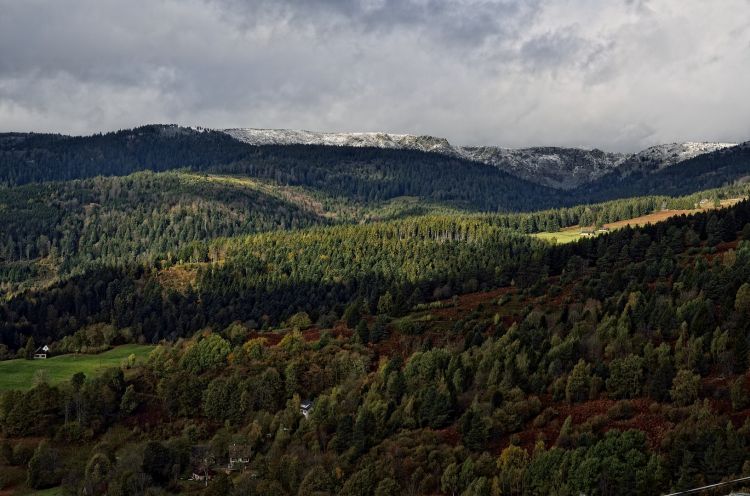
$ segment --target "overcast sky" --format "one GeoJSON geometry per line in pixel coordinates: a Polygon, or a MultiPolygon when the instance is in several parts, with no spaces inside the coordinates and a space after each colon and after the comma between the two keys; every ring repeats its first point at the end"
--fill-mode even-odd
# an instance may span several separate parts
{"type": "Polygon", "coordinates": [[[750,0],[127,0],[0,0],[0,131],[51,131],[80,134],[152,123],[174,123],[212,127],[264,127],[335,131],[382,131],[443,136],[455,144],[493,144],[515,147],[535,145],[587,146],[626,152],[669,141],[744,141],[750,139],[750,0]]]}

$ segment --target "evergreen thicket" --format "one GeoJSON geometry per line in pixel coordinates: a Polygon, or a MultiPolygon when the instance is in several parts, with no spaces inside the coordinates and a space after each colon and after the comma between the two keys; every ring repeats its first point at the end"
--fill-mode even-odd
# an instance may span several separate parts
{"type": "Polygon", "coordinates": [[[52,381],[41,372],[26,389],[0,392],[0,488],[42,489],[57,487],[66,494],[142,495],[185,492],[228,495],[346,495],[447,494],[455,495],[644,494],[681,490],[750,474],[750,361],[750,204],[747,185],[735,183],[749,167],[746,146],[708,154],[648,176],[608,176],[586,188],[564,193],[516,179],[492,167],[435,154],[398,150],[294,146],[251,147],[216,132],[165,125],[81,138],[48,135],[0,134],[0,360],[32,358],[38,346],[49,345],[52,353],[96,353],[127,342],[158,345],[143,364],[132,355],[118,368],[52,381]],[[667,209],[683,209],[691,213],[642,227],[625,227],[567,244],[551,244],[529,234],[575,226],[590,228],[667,209]],[[186,479],[213,469],[223,472],[207,484],[186,479]],[[247,460],[223,473],[238,452],[247,460]],[[718,209],[729,198],[740,202],[718,209]]]}
{"type": "MultiPolygon", "coordinates": [[[[179,478],[193,472],[196,447],[217,464],[226,463],[232,446],[243,445],[253,454],[246,471],[215,479],[204,491],[219,494],[501,494],[639,494],[683,489],[747,474],[750,431],[747,391],[750,242],[744,238],[750,224],[750,201],[729,208],[684,216],[639,229],[628,228],[568,245],[549,246],[478,220],[446,217],[258,235],[224,242],[223,261],[200,269],[194,294],[164,291],[152,269],[132,273],[128,298],[116,291],[127,279],[85,286],[93,279],[72,280],[58,300],[18,299],[3,307],[4,323],[33,322],[40,305],[65,310],[64,301],[87,307],[113,293],[112,327],[87,328],[79,342],[108,334],[112,344],[127,337],[119,320],[137,309],[176,304],[173,316],[200,319],[222,314],[222,320],[202,321],[188,339],[162,342],[145,364],[52,386],[42,382],[27,391],[5,392],[0,399],[0,425],[7,437],[47,437],[28,457],[28,484],[38,488],[61,484],[70,492],[128,493],[134,481],[153,490],[182,490],[191,486],[179,478]],[[232,299],[250,293],[277,301],[305,287],[309,312],[289,314],[277,332],[273,320],[242,321],[253,300],[232,299]],[[424,280],[451,286],[441,297],[499,286],[500,290],[418,306],[405,288],[422,290],[424,280]],[[315,400],[307,419],[299,411],[303,399],[315,400]],[[357,284],[356,274],[369,265],[371,280],[357,284]],[[70,444],[81,447],[73,457],[61,448],[70,444]],[[333,285],[319,295],[311,290],[329,282],[333,285]],[[448,273],[456,279],[433,279],[448,273]]],[[[134,334],[169,325],[145,322],[168,307],[127,323],[134,334]]],[[[4,450],[11,466],[24,458],[11,445],[4,450]]],[[[87,317],[60,314],[60,323],[87,317]]]]}

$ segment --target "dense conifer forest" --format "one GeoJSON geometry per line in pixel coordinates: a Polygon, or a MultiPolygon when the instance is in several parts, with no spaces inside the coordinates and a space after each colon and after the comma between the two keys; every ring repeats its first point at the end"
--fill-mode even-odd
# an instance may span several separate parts
{"type": "Polygon", "coordinates": [[[535,185],[483,165],[435,154],[364,148],[246,146],[220,133],[167,126],[152,126],[86,138],[6,133],[0,143],[0,360],[28,360],[37,354],[89,356],[127,344],[156,346],[144,360],[132,355],[119,366],[53,379],[42,365],[24,389],[6,387],[0,376],[0,488],[22,494],[54,487],[62,494],[398,495],[403,494],[498,495],[657,494],[750,475],[750,386],[748,382],[750,293],[750,200],[741,178],[750,166],[742,147],[708,155],[665,170],[647,177],[606,178],[584,190],[564,192],[535,185]],[[531,234],[554,234],[566,228],[588,233],[576,242],[556,244],[531,234]],[[638,226],[602,227],[649,214],[664,214],[662,222],[638,226]]]}
{"type": "Polygon", "coordinates": [[[701,189],[715,188],[736,180],[745,180],[748,175],[748,163],[750,163],[750,142],[741,145],[698,156],[680,163],[677,167],[667,167],[654,173],[646,174],[639,170],[625,176],[617,170],[592,183],[581,186],[577,192],[580,198],[589,201],[601,201],[607,199],[633,197],[656,192],[666,195],[682,195],[695,191],[695,186],[699,184],[701,189]]]}
{"type": "MultiPolygon", "coordinates": [[[[243,494],[553,494],[637,494],[689,487],[747,473],[746,446],[749,441],[746,313],[750,305],[750,202],[735,207],[672,219],[650,227],[620,230],[574,244],[550,246],[481,222],[437,217],[423,222],[405,220],[378,226],[328,228],[299,233],[307,239],[305,252],[293,243],[295,234],[263,234],[226,243],[223,263],[196,272],[197,293],[158,291],[156,268],[130,273],[142,282],[100,278],[91,289],[79,285],[87,279],[71,280],[72,293],[52,303],[37,300],[37,304],[60,310],[59,320],[86,322],[86,314],[65,314],[64,300],[84,308],[105,295],[101,308],[91,307],[90,316],[109,314],[111,321],[88,324],[55,345],[67,350],[134,339],[156,314],[198,319],[184,339],[168,339],[142,364],[129,364],[96,377],[76,376],[56,387],[41,381],[26,392],[4,392],[0,406],[7,475],[20,465],[28,465],[26,484],[38,488],[59,485],[71,492],[139,493],[138,487],[243,494]],[[282,289],[304,287],[307,301],[320,304],[285,316],[283,321],[243,319],[248,301],[223,300],[229,295],[250,293],[259,287],[274,301],[294,293],[282,289]],[[239,446],[251,453],[248,463],[204,486],[184,480],[202,460],[224,465],[239,446]],[[324,231],[338,250],[329,252],[333,263],[316,267],[295,257],[321,258],[324,231]],[[124,306],[116,287],[145,288],[138,304],[124,306]],[[128,313],[157,304],[176,307],[142,314],[142,323],[128,313]],[[372,266],[371,282],[357,284],[354,273],[372,266]],[[263,275],[263,263],[274,266],[273,277],[246,278],[254,270],[263,275]],[[401,269],[393,276],[386,262],[399,253],[408,254],[392,263],[401,269]],[[308,289],[326,285],[307,281],[331,281],[320,297],[308,289]],[[50,439],[34,446],[23,441],[28,435],[50,439]],[[422,302],[406,290],[433,292],[422,302]],[[337,299],[337,287],[348,287],[350,299],[337,299]],[[301,402],[313,400],[308,416],[301,415],[301,402]],[[223,311],[225,315],[210,322],[200,320],[223,311]]],[[[38,307],[4,306],[4,322],[39,315],[38,307]]]]}

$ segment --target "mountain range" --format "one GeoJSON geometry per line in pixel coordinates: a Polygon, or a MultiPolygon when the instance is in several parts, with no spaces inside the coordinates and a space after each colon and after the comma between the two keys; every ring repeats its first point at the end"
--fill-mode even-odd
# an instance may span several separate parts
{"type": "Polygon", "coordinates": [[[374,133],[331,134],[277,130],[211,130],[170,125],[149,125],[117,132],[80,137],[24,133],[0,133],[0,493],[27,494],[46,488],[66,494],[341,495],[392,496],[399,494],[663,494],[749,474],[750,248],[750,144],[688,143],[658,146],[631,155],[570,148],[457,147],[440,138],[374,133]]]}
{"type": "Polygon", "coordinates": [[[688,142],[657,145],[633,154],[607,152],[596,149],[549,147],[544,146],[516,149],[493,146],[454,146],[446,138],[376,132],[328,133],[299,130],[243,128],[232,128],[223,131],[234,138],[251,145],[314,145],[415,150],[442,154],[491,165],[520,178],[550,187],[567,190],[573,189],[616,171],[624,177],[635,171],[646,172],[659,170],[704,154],[736,146],[736,143],[707,142],[688,142]]]}

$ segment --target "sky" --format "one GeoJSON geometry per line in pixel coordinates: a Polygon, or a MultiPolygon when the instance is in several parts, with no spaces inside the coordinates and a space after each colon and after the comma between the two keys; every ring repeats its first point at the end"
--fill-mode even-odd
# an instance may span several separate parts
{"type": "Polygon", "coordinates": [[[379,131],[440,136],[457,145],[496,145],[514,147],[544,145],[594,147],[614,151],[634,151],[659,143],[682,141],[750,141],[750,0],[55,0],[0,0],[0,131],[30,131],[87,134],[153,123],[174,123],[215,128],[240,127],[307,129],[317,131],[379,131]]]}

